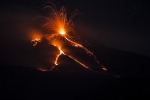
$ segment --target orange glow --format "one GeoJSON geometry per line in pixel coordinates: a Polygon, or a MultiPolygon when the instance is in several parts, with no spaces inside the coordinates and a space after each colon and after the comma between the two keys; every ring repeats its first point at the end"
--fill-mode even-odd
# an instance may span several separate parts
{"type": "Polygon", "coordinates": [[[53,31],[57,34],[64,35],[72,31],[74,29],[72,27],[73,23],[72,25],[72,20],[67,18],[67,13],[65,8],[63,7],[59,10],[55,9],[51,7],[50,8],[52,11],[50,15],[50,19],[48,23],[44,25],[46,26],[44,27],[46,27],[53,31]]]}
{"type": "Polygon", "coordinates": [[[41,34],[33,32],[35,33],[32,34],[32,38],[31,42],[33,42],[33,46],[36,46],[38,42],[41,42],[42,36],[41,34]]]}
{"type": "Polygon", "coordinates": [[[63,28],[61,28],[59,32],[61,35],[65,35],[66,32],[65,32],[63,28]]]}

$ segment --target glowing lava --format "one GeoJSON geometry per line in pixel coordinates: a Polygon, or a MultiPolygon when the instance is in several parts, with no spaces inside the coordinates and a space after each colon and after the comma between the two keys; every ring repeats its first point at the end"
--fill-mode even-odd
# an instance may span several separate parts
{"type": "Polygon", "coordinates": [[[61,28],[59,32],[61,35],[65,35],[66,32],[65,32],[63,28],[61,28]]]}
{"type": "Polygon", "coordinates": [[[36,32],[33,32],[31,38],[32,38],[31,42],[33,43],[33,46],[36,46],[38,42],[41,42],[42,36],[42,35],[36,32]]]}
{"type": "MultiPolygon", "coordinates": [[[[66,55],[59,47],[59,53],[56,57],[56,58],[54,62],[57,67],[58,64],[59,66],[58,61],[59,58],[62,54],[67,56],[72,59],[79,64],[85,68],[89,69],[89,67],[84,64],[73,57],[69,55],[66,55]]],[[[52,69],[56,68],[55,67],[54,65],[52,69]]]]}
{"type": "Polygon", "coordinates": [[[55,65],[58,65],[58,61],[59,57],[63,54],[65,55],[61,49],[59,47],[59,53],[56,57],[55,62],[54,60],[55,65]]]}
{"type": "Polygon", "coordinates": [[[39,42],[41,41],[41,37],[42,37],[46,39],[50,44],[58,48],[59,52],[56,57],[54,63],[56,65],[51,68],[54,69],[59,63],[58,64],[58,59],[59,59],[61,55],[65,55],[72,59],[79,64],[85,68],[92,70],[90,67],[79,59],[78,59],[74,56],[69,55],[71,54],[66,53],[64,49],[63,50],[64,44],[65,40],[66,41],[74,47],[76,48],[80,48],[80,49],[84,50],[84,52],[94,58],[94,60],[98,66],[96,67],[102,67],[101,69],[106,71],[107,70],[104,66],[103,68],[102,66],[94,54],[89,50],[82,45],[72,40],[72,38],[70,34],[73,33],[73,29],[72,24],[73,26],[72,20],[67,18],[67,15],[66,10],[63,6],[61,10],[54,9],[51,7],[49,7],[53,10],[52,11],[50,18],[47,18],[50,20],[43,26],[47,28],[52,32],[54,33],[49,33],[48,35],[44,35],[44,34],[41,36],[39,34],[33,35],[34,39],[33,37],[32,42],[34,42],[34,43],[33,47],[34,46],[39,42]]]}

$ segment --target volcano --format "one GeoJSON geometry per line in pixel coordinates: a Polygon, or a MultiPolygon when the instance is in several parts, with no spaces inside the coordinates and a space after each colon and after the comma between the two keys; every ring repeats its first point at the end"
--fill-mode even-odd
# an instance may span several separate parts
{"type": "MultiPolygon", "coordinates": [[[[50,44],[45,40],[39,42],[38,38],[33,41],[35,46],[32,45],[31,40],[28,40],[26,34],[30,29],[31,25],[28,23],[31,17],[35,19],[37,15],[31,11],[29,16],[25,14],[21,9],[17,10],[14,7],[13,15],[11,11],[3,14],[0,19],[2,23],[0,25],[1,26],[0,39],[1,46],[0,53],[1,57],[0,62],[0,93],[0,99],[39,99],[46,100],[44,99],[65,100],[104,100],[113,100],[125,100],[138,98],[139,99],[149,99],[150,79],[150,57],[145,56],[132,52],[124,51],[112,48],[106,46],[101,44],[95,40],[93,40],[85,34],[78,30],[78,34],[80,34],[83,41],[89,40],[92,45],[84,44],[84,46],[93,52],[96,56],[99,61],[108,69],[107,71],[99,70],[90,70],[85,68],[75,61],[67,56],[61,55],[58,60],[59,64],[51,72],[46,70],[54,65],[53,61],[59,52],[58,48],[50,44]]],[[[60,33],[65,34],[63,30],[61,30],[60,33]]],[[[82,55],[81,52],[76,51],[77,53],[82,55]]],[[[89,61],[85,56],[80,58],[87,59],[89,61]]],[[[33,6],[36,3],[32,3],[33,6]]],[[[28,4],[30,2],[25,2],[28,4]]]]}

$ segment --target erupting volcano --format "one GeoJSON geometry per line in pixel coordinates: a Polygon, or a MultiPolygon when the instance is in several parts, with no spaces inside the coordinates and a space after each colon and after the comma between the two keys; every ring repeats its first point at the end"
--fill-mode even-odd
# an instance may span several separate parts
{"type": "Polygon", "coordinates": [[[49,69],[52,70],[58,65],[59,65],[58,59],[59,59],[61,55],[63,55],[68,56],[68,57],[76,62],[85,68],[91,70],[99,70],[101,69],[106,71],[107,70],[99,61],[93,53],[81,44],[80,44],[75,41],[74,40],[75,37],[72,35],[74,34],[73,25],[72,19],[70,19],[68,18],[66,9],[63,6],[62,8],[58,10],[53,8],[54,7],[49,7],[51,10],[52,11],[49,17],[45,19],[49,19],[48,20],[43,26],[43,28],[48,28],[46,29],[50,30],[50,33],[33,33],[31,42],[33,42],[33,46],[36,46],[38,42],[41,42],[43,37],[45,39],[49,42],[48,43],[56,47],[59,51],[59,52],[55,58],[54,63],[56,65],[49,69]],[[88,59],[90,60],[87,60],[88,59]]]}

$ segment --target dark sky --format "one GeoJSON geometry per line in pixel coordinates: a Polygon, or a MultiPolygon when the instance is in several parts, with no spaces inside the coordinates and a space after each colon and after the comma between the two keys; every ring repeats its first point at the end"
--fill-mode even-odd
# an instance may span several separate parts
{"type": "MultiPolygon", "coordinates": [[[[149,27],[150,19],[149,10],[150,12],[149,4],[148,0],[55,0],[51,1],[59,5],[65,5],[69,12],[73,11],[78,8],[79,13],[76,19],[78,21],[74,22],[81,27],[81,31],[85,34],[87,34],[97,41],[98,41],[102,44],[106,45],[106,46],[120,49],[134,52],[145,55],[150,56],[150,49],[149,45],[150,39],[150,31],[149,27]]],[[[15,6],[16,7],[20,7],[42,13],[42,7],[52,0],[6,0],[2,2],[1,3],[1,11],[10,10],[15,6]]]]}

